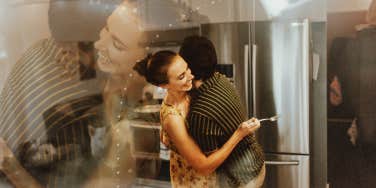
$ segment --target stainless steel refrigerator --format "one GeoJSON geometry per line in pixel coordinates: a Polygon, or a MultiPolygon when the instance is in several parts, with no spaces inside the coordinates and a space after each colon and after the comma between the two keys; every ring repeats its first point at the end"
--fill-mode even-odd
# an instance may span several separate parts
{"type": "Polygon", "coordinates": [[[257,134],[258,141],[262,146],[266,155],[267,176],[263,187],[272,188],[310,188],[311,144],[310,134],[311,124],[310,100],[312,84],[311,80],[316,76],[312,60],[313,54],[311,47],[310,23],[308,19],[296,19],[294,20],[283,20],[210,24],[202,24],[201,29],[202,35],[208,37],[215,45],[220,64],[233,64],[233,78],[235,86],[238,90],[243,102],[247,106],[249,117],[265,118],[278,115],[279,119],[275,122],[263,122],[261,127],[257,134]]]}

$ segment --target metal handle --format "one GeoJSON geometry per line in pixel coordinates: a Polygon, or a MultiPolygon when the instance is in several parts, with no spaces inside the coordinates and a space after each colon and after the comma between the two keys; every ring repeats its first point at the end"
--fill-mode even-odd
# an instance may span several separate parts
{"type": "MultiPolygon", "coordinates": [[[[311,53],[310,44],[310,22],[308,19],[304,19],[303,24],[303,54],[303,63],[308,66],[304,66],[305,68],[303,71],[305,83],[303,85],[302,92],[301,96],[303,96],[304,109],[302,109],[304,113],[301,113],[302,117],[301,117],[303,121],[299,123],[304,127],[308,128],[309,131],[310,119],[310,97],[311,99],[310,92],[310,88],[311,78],[309,78],[313,75],[310,73],[311,68],[312,68],[310,64],[310,51],[311,53]]],[[[308,131],[306,131],[305,136],[307,136],[309,141],[309,136],[308,131]]],[[[309,148],[308,151],[309,153],[309,148]]]]}
{"type": "Polygon", "coordinates": [[[253,116],[256,117],[257,117],[257,113],[256,108],[257,107],[256,100],[256,69],[257,51],[257,46],[258,45],[254,44],[252,46],[252,82],[253,98],[253,116]]]}
{"type": "Polygon", "coordinates": [[[248,73],[249,67],[248,68],[249,62],[249,45],[244,45],[244,76],[245,84],[245,98],[247,114],[249,115],[249,77],[248,73]]]}
{"type": "Polygon", "coordinates": [[[278,166],[285,165],[299,165],[299,161],[265,161],[265,164],[268,165],[280,165],[278,166]]]}
{"type": "Polygon", "coordinates": [[[310,82],[313,76],[313,73],[308,70],[313,70],[312,67],[313,67],[310,61],[310,26],[309,21],[308,19],[304,19],[302,25],[303,23],[303,38],[302,42],[303,50],[303,63],[305,63],[307,65],[305,71],[304,69],[306,76],[307,74],[307,84],[309,85],[310,82]]]}
{"type": "Polygon", "coordinates": [[[135,124],[130,124],[130,127],[140,128],[151,129],[156,129],[160,130],[161,128],[161,126],[159,125],[157,126],[153,125],[149,125],[135,124]]]}
{"type": "Polygon", "coordinates": [[[263,118],[265,119],[260,119],[259,122],[270,120],[270,118],[263,118]]]}

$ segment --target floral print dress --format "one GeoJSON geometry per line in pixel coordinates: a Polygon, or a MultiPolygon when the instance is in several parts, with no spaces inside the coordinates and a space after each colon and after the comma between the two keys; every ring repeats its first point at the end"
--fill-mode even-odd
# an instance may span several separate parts
{"type": "MultiPolygon", "coordinates": [[[[178,152],[176,147],[169,138],[166,131],[164,130],[162,125],[161,135],[161,139],[163,139],[163,143],[167,143],[166,144],[170,150],[170,174],[172,187],[177,188],[211,188],[216,187],[216,174],[214,173],[206,176],[199,173],[195,170],[193,168],[178,152]]],[[[185,116],[182,115],[178,109],[171,105],[167,104],[163,102],[161,108],[160,112],[161,118],[161,123],[169,115],[178,115],[185,119],[185,116]]],[[[185,122],[187,126],[187,122],[185,121],[185,122]]]]}

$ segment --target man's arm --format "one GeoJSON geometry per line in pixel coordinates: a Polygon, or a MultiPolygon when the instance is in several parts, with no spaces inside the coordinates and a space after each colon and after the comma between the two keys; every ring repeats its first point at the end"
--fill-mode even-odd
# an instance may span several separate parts
{"type": "Polygon", "coordinates": [[[40,188],[42,187],[22,166],[13,154],[9,147],[7,145],[5,141],[0,137],[0,171],[2,171],[16,188],[23,188],[27,187],[34,188],[40,188]]]}

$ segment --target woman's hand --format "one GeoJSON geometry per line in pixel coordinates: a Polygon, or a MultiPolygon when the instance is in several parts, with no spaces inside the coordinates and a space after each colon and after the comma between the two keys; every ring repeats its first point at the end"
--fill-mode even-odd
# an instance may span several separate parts
{"type": "Polygon", "coordinates": [[[252,118],[246,121],[241,123],[237,131],[239,132],[242,137],[244,137],[250,134],[254,134],[260,127],[260,123],[258,119],[256,118],[252,118]]]}
{"type": "Polygon", "coordinates": [[[41,188],[44,187],[40,185],[38,181],[31,176],[21,165],[16,158],[11,150],[8,146],[6,142],[0,136],[0,171],[2,171],[7,177],[14,186],[15,187],[41,188]]]}
{"type": "Polygon", "coordinates": [[[3,172],[8,170],[11,164],[8,164],[11,162],[14,157],[13,153],[12,152],[5,141],[0,136],[0,171],[4,171],[3,172]]]}

